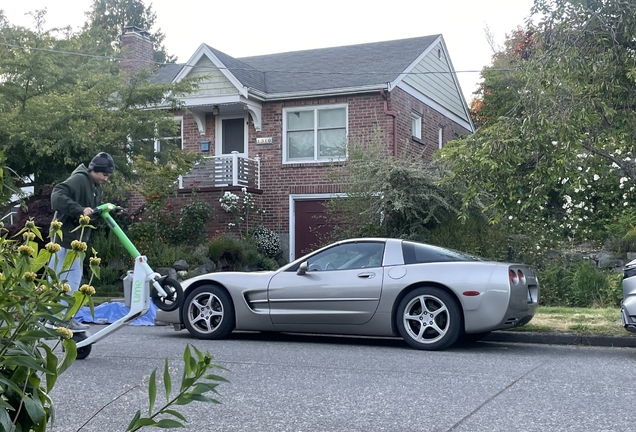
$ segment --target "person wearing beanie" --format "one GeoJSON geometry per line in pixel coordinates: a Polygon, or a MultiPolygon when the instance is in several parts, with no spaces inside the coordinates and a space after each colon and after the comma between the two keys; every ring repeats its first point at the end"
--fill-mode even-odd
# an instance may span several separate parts
{"type": "MultiPolygon", "coordinates": [[[[92,159],[87,168],[84,164],[80,164],[65,181],[56,185],[53,189],[51,196],[51,208],[55,213],[52,219],[62,222],[62,239],[57,239],[62,249],[49,261],[49,266],[59,274],[66,256],[71,250],[71,243],[75,240],[80,240],[81,229],[74,230],[79,226],[79,218],[83,215],[90,216],[96,207],[102,203],[102,184],[108,180],[109,176],[113,173],[115,168],[113,158],[107,153],[101,152],[92,159]]],[[[80,260],[76,259],[68,270],[59,276],[61,280],[65,280],[71,287],[71,294],[79,288],[83,274],[83,266],[80,260]]],[[[73,318],[69,324],[69,330],[87,330],[89,326],[79,323],[73,318]]],[[[92,229],[85,229],[81,241],[88,242],[92,229]]]]}

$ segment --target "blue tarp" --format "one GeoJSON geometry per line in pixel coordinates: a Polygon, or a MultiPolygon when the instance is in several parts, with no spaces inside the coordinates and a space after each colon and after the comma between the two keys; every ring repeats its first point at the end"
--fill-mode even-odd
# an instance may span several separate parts
{"type": "MultiPolygon", "coordinates": [[[[80,309],[75,318],[78,322],[102,324],[110,324],[125,316],[131,310],[122,302],[110,302],[100,304],[94,308],[94,317],[92,316],[89,308],[85,306],[80,309]]],[[[150,298],[149,303],[149,308],[146,314],[129,323],[129,325],[138,326],[154,326],[157,307],[150,298]]]]}

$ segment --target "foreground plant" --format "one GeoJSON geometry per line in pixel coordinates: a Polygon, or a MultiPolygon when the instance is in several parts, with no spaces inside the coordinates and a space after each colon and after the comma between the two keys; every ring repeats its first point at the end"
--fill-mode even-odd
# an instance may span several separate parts
{"type": "Polygon", "coordinates": [[[138,410],[126,431],[136,431],[146,426],[165,428],[171,428],[184,427],[185,417],[170,407],[174,405],[186,405],[195,401],[219,404],[218,400],[208,397],[206,393],[218,393],[216,389],[220,382],[229,382],[221,376],[208,373],[212,369],[226,369],[212,362],[213,358],[207,351],[204,355],[195,347],[187,345],[183,354],[184,366],[183,374],[179,391],[176,395],[172,396],[171,377],[169,371],[167,358],[164,363],[163,380],[166,403],[153,412],[157,394],[156,369],[151,374],[148,387],[149,399],[148,417],[142,417],[138,410]],[[168,415],[174,418],[160,418],[168,415]],[[193,350],[196,357],[191,355],[193,350]]]}
{"type": "MultiPolygon", "coordinates": [[[[23,229],[15,235],[23,241],[7,239],[6,233],[0,237],[0,408],[0,428],[5,431],[44,431],[49,420],[54,420],[55,412],[49,395],[59,375],[71,365],[77,354],[72,332],[65,327],[45,327],[44,322],[61,323],[88,301],[88,296],[79,292],[69,295],[70,288],[47,264],[52,256],[60,250],[54,242],[50,242],[43,248],[39,248],[36,238],[42,242],[42,233],[30,219],[23,229]],[[64,352],[60,361],[53,351],[61,344],[64,352]]],[[[5,230],[2,224],[0,231],[5,230]]]]}

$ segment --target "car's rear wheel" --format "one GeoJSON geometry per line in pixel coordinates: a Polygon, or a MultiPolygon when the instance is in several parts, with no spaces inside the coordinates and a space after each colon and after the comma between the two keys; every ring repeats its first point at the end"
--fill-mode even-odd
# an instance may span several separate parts
{"type": "Polygon", "coordinates": [[[184,324],[188,331],[194,336],[200,339],[220,339],[229,335],[233,330],[235,326],[235,313],[232,301],[228,293],[220,287],[215,285],[205,285],[196,288],[189,293],[183,305],[183,316],[184,324]]]}
{"type": "Polygon", "coordinates": [[[442,350],[453,344],[459,337],[461,329],[461,311],[455,299],[442,289],[434,287],[421,287],[410,292],[403,298],[398,307],[397,326],[400,334],[408,344],[415,348],[425,350],[442,350]]]}

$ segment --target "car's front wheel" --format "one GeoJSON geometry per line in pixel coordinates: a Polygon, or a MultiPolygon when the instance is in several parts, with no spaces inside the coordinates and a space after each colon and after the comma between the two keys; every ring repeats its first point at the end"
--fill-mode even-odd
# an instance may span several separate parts
{"type": "Polygon", "coordinates": [[[183,305],[183,316],[184,324],[188,331],[194,336],[200,339],[220,339],[229,335],[233,330],[235,326],[235,312],[231,298],[227,292],[219,286],[213,285],[205,285],[196,288],[189,293],[183,305]]]}
{"type": "Polygon", "coordinates": [[[398,307],[397,320],[397,326],[400,334],[408,344],[415,348],[425,350],[441,350],[450,346],[458,339],[461,329],[461,310],[454,298],[442,289],[434,287],[421,287],[410,292],[403,298],[398,307]]]}

